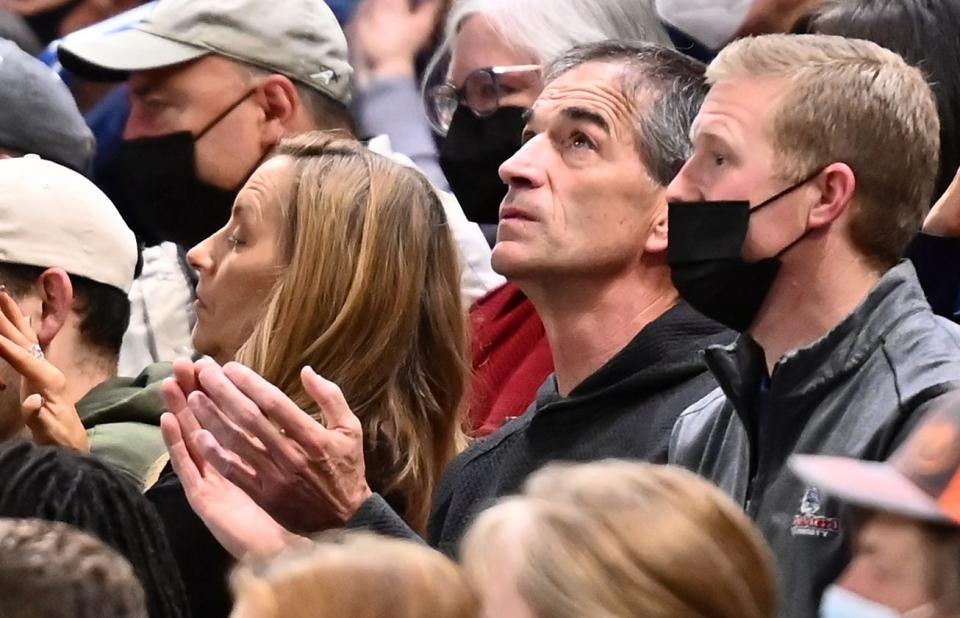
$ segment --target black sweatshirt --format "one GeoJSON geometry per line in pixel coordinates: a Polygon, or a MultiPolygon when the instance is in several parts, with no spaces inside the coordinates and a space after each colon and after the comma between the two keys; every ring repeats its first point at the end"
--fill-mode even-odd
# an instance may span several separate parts
{"type": "MultiPolygon", "coordinates": [[[[518,491],[527,477],[550,461],[585,462],[617,457],[665,464],[670,434],[678,414],[717,387],[702,360],[702,351],[710,345],[731,343],[734,333],[707,319],[682,302],[647,326],[618,354],[564,397],[559,396],[554,375],[549,377],[526,415],[507,423],[499,431],[471,446],[448,466],[436,492],[429,528],[430,544],[453,556],[461,539],[474,517],[498,498],[518,491]]],[[[362,507],[346,527],[368,529],[384,534],[414,539],[415,535],[379,495],[374,494],[362,507]]]]}

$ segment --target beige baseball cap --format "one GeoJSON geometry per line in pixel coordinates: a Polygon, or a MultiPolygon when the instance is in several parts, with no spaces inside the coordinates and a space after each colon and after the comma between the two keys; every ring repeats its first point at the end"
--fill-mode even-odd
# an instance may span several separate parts
{"type": "Polygon", "coordinates": [[[49,268],[60,267],[70,274],[84,277],[129,292],[138,260],[138,248],[134,234],[126,225],[110,199],[90,181],[79,173],[35,155],[27,155],[19,158],[0,159],[0,262],[49,268]]]}
{"type": "Polygon", "coordinates": [[[197,59],[211,53],[229,57],[280,74],[319,90],[344,103],[350,100],[350,80],[353,70],[349,63],[346,38],[332,10],[321,0],[161,0],[143,21],[126,30],[106,32],[93,28],[72,33],[62,41],[58,51],[60,61],[69,71],[90,79],[113,81],[123,80],[129,72],[165,67],[197,59]]]}

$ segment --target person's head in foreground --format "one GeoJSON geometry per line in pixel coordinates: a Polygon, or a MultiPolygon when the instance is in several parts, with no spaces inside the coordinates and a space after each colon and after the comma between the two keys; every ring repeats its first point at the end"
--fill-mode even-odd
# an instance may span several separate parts
{"type": "Polygon", "coordinates": [[[144,590],[150,618],[177,618],[188,615],[188,607],[182,582],[165,536],[162,521],[134,483],[104,463],[57,447],[38,447],[23,440],[0,445],[0,518],[35,518],[66,523],[96,537],[118,552],[129,561],[144,590]]]}
{"type": "Polygon", "coordinates": [[[62,64],[73,73],[90,80],[128,81],[131,108],[118,158],[123,192],[117,204],[136,232],[150,244],[168,239],[187,249],[223,226],[239,189],[284,135],[319,129],[353,130],[348,107],[352,69],[347,61],[346,38],[327,3],[317,0],[285,0],[280,6],[273,0],[161,0],[142,23],[120,31],[79,33],[66,39],[57,50],[62,64]]]}
{"type": "Polygon", "coordinates": [[[543,87],[542,69],[571,47],[599,41],[644,41],[672,46],[650,0],[459,0],[453,3],[446,21],[444,42],[433,57],[424,81],[425,109],[434,129],[445,137],[440,154],[440,163],[453,191],[470,220],[482,223],[497,223],[498,207],[507,189],[497,174],[497,167],[520,148],[524,111],[533,104],[543,87]]]}
{"type": "Polygon", "coordinates": [[[481,595],[484,616],[505,618],[648,617],[772,618],[775,610],[775,588],[771,556],[761,536],[743,512],[718,489],[692,473],[674,467],[611,460],[579,465],[550,465],[529,478],[521,495],[505,499],[479,516],[465,538],[461,551],[466,575],[481,595]]]}
{"type": "Polygon", "coordinates": [[[377,618],[388,616],[399,618],[470,618],[478,615],[478,604],[457,565],[439,552],[420,544],[355,532],[329,534],[306,546],[295,547],[267,561],[243,564],[234,571],[231,582],[236,601],[231,618],[377,618]]]}
{"type": "Polygon", "coordinates": [[[911,618],[955,618],[960,616],[960,440],[960,395],[951,395],[924,417],[887,462],[871,462],[831,456],[793,456],[790,461],[791,468],[804,481],[824,492],[834,495],[855,508],[853,518],[856,531],[852,558],[846,569],[824,595],[820,612],[824,618],[906,617],[911,618]]]}
{"type": "Polygon", "coordinates": [[[223,363],[236,359],[273,383],[305,410],[320,414],[313,399],[306,394],[298,375],[305,365],[338,385],[363,425],[368,473],[375,491],[402,499],[404,516],[416,529],[425,526],[433,488],[442,469],[457,450],[461,434],[459,409],[467,378],[465,320],[460,294],[458,257],[439,198],[421,173],[371,152],[357,142],[316,131],[285,140],[240,191],[228,225],[189,251],[188,260],[199,272],[197,319],[193,340],[196,350],[223,363]]]}
{"type": "MultiPolygon", "coordinates": [[[[108,197],[80,173],[33,155],[0,160],[0,281],[30,324],[44,357],[67,377],[67,396],[72,403],[80,400],[91,388],[116,375],[119,350],[130,316],[130,302],[127,295],[133,281],[139,255],[136,241],[108,197]]],[[[20,411],[20,377],[7,362],[0,360],[0,440],[15,434],[24,426],[20,411]]]]}
{"type": "Polygon", "coordinates": [[[870,42],[823,35],[774,35],[738,40],[724,49],[706,70],[712,86],[693,126],[694,152],[670,187],[669,253],[674,282],[684,299],[709,317],[740,331],[774,320],[776,308],[798,285],[844,276],[843,288],[865,292],[882,274],[896,264],[920,226],[931,199],[938,161],[939,125],[934,98],[920,71],[892,52],[870,42]]]}
{"type": "Polygon", "coordinates": [[[66,524],[35,519],[0,519],[0,615],[6,618],[147,618],[143,589],[127,560],[99,540],[66,524]]]}

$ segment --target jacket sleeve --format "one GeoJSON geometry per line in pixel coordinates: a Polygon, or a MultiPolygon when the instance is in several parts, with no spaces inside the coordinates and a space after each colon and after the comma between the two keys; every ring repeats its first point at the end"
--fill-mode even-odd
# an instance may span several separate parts
{"type": "Polygon", "coordinates": [[[345,529],[361,529],[387,536],[415,541],[420,543],[424,543],[423,539],[415,533],[379,494],[374,494],[365,501],[354,515],[345,525],[345,529]]]}

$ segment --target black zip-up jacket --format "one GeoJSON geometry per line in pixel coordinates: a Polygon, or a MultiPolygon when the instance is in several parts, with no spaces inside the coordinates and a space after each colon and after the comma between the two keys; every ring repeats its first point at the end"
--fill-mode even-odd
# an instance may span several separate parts
{"type": "Polygon", "coordinates": [[[706,361],[721,387],[680,415],[671,439],[669,461],[691,469],[719,485],[745,507],[772,547],[780,575],[780,615],[801,618],[816,617],[821,593],[848,562],[849,521],[839,502],[802,483],[784,465],[793,453],[832,455],[884,461],[937,397],[960,386],[960,327],[932,313],[910,262],[903,262],[885,274],[857,309],[819,341],[783,356],[768,379],[763,350],[746,335],[730,346],[709,348],[706,361]]]}
{"type": "MultiPolygon", "coordinates": [[[[430,544],[451,555],[455,553],[460,540],[475,516],[501,496],[517,492],[530,474],[552,461],[584,462],[610,458],[623,458],[665,463],[671,431],[680,412],[716,387],[702,360],[702,350],[709,345],[731,342],[734,334],[699,314],[687,305],[681,303],[645,327],[627,346],[565,397],[559,396],[554,376],[550,376],[527,413],[469,448],[447,467],[436,493],[429,528],[430,544]]],[[[371,529],[380,533],[411,538],[415,535],[378,495],[372,496],[349,523],[347,527],[371,529]]]]}

